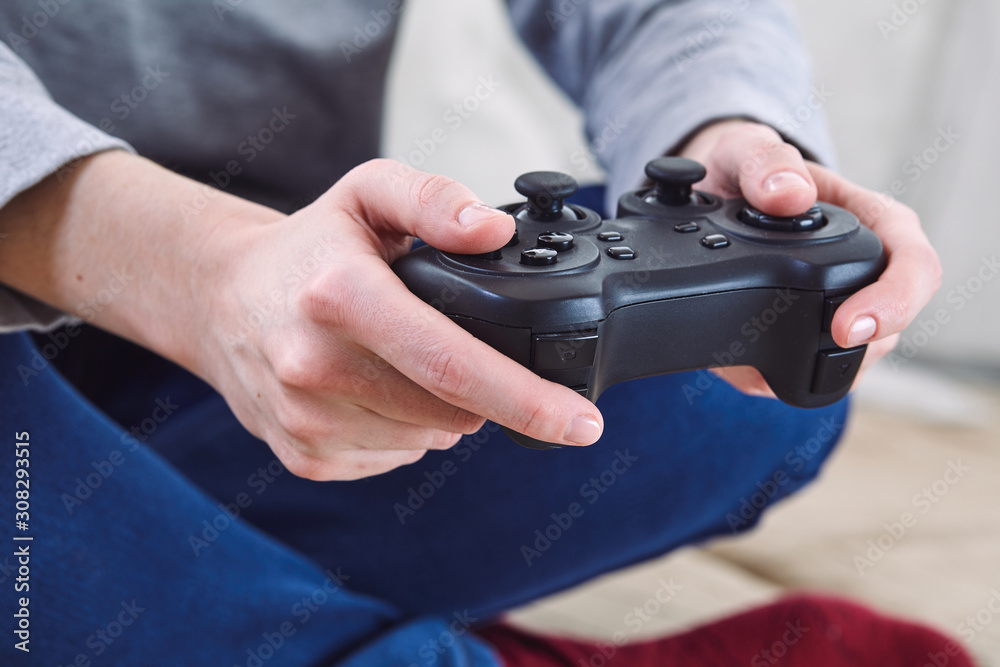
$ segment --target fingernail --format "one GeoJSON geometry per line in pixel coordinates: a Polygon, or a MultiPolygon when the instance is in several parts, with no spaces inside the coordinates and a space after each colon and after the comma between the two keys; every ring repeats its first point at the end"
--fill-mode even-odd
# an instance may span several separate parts
{"type": "Polygon", "coordinates": [[[764,191],[769,193],[781,190],[802,189],[808,189],[812,186],[798,173],[789,171],[783,171],[774,174],[767,178],[763,185],[764,191]]]}
{"type": "Polygon", "coordinates": [[[602,430],[599,424],[594,418],[587,416],[578,416],[571,421],[564,435],[564,439],[571,442],[583,445],[588,445],[597,441],[601,435],[602,430]]]}
{"type": "Polygon", "coordinates": [[[851,327],[848,338],[848,346],[852,347],[860,345],[868,341],[875,335],[877,327],[876,321],[871,316],[861,316],[854,321],[851,327]]]}
{"type": "Polygon", "coordinates": [[[502,211],[479,202],[475,202],[466,206],[458,215],[458,222],[463,227],[471,227],[488,218],[500,215],[505,215],[502,211]]]}

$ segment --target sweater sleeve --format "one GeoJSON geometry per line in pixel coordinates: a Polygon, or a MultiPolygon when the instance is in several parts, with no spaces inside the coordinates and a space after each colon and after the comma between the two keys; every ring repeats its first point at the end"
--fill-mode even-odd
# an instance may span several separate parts
{"type": "Polygon", "coordinates": [[[812,157],[829,163],[833,158],[822,107],[829,94],[823,87],[812,85],[809,61],[790,7],[781,0],[508,0],[511,17],[520,35],[549,74],[584,111],[590,148],[608,172],[608,202],[611,212],[620,194],[642,182],[644,163],[675,148],[696,129],[712,120],[743,116],[772,126],[812,157]]]}
{"type": "MultiPolygon", "coordinates": [[[[133,150],[128,144],[105,133],[76,117],[55,102],[29,67],[0,41],[0,209],[16,196],[51,175],[66,173],[83,157],[109,149],[133,150]]],[[[23,329],[46,330],[74,319],[70,316],[15,290],[0,286],[0,334],[23,329]]]]}

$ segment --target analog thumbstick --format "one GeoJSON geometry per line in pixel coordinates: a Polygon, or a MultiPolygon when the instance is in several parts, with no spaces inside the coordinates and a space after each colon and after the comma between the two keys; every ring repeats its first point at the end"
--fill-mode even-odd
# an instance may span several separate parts
{"type": "Polygon", "coordinates": [[[578,184],[573,177],[563,173],[539,171],[524,174],[517,178],[514,184],[516,191],[528,199],[528,218],[539,221],[550,221],[563,219],[563,200],[573,195],[578,189],[578,184]]]}
{"type": "Polygon", "coordinates": [[[706,168],[698,162],[689,159],[677,157],[662,157],[650,161],[645,168],[645,173],[656,185],[655,196],[660,203],[669,206],[683,206],[692,204],[692,186],[706,177],[706,168]]]}

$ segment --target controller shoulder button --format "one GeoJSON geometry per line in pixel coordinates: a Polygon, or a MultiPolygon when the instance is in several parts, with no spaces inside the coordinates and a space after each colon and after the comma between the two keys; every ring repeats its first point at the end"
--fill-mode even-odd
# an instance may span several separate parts
{"type": "Polygon", "coordinates": [[[836,311],[842,303],[843,303],[848,299],[850,295],[849,295],[826,298],[824,302],[823,323],[823,331],[828,332],[832,331],[832,321],[836,311]]]}
{"type": "Polygon", "coordinates": [[[537,371],[542,370],[552,370],[585,368],[593,365],[596,355],[598,337],[596,333],[536,335],[533,340],[533,359],[532,368],[537,371]]]}
{"type": "Polygon", "coordinates": [[[819,352],[817,359],[812,387],[812,392],[816,394],[827,394],[836,393],[846,388],[853,382],[866,351],[867,345],[848,349],[824,350],[819,352]]]}

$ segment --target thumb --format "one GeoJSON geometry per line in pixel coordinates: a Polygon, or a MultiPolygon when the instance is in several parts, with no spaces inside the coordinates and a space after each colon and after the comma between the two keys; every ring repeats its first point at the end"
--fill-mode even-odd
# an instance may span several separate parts
{"type": "Polygon", "coordinates": [[[515,223],[513,217],[480,201],[473,192],[463,185],[445,176],[425,173],[394,160],[376,159],[360,165],[348,173],[331,189],[330,194],[338,198],[340,206],[350,211],[379,235],[416,236],[435,248],[455,253],[477,253],[495,250],[505,245],[515,233],[515,223]]]}
{"type": "Polygon", "coordinates": [[[724,191],[740,193],[755,208],[767,214],[778,216],[791,216],[803,213],[815,203],[817,198],[817,187],[803,157],[797,148],[785,142],[775,130],[761,124],[750,123],[724,133],[710,158],[709,171],[722,181],[714,185],[724,191]]]}

